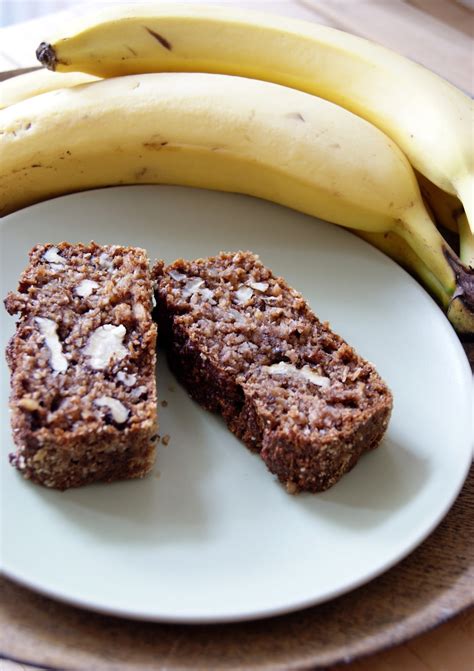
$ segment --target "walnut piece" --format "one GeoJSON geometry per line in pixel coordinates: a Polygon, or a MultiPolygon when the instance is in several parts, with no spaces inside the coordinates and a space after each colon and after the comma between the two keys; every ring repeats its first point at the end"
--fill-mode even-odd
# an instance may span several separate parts
{"type": "Polygon", "coordinates": [[[66,264],[66,260],[58,254],[59,251],[57,247],[51,247],[43,254],[43,259],[47,261],[54,269],[59,270],[66,264]]]}
{"type": "Polygon", "coordinates": [[[35,317],[35,322],[38,324],[40,332],[44,336],[45,343],[50,351],[50,357],[49,361],[52,369],[58,373],[67,371],[68,366],[68,362],[62,351],[62,345],[57,334],[57,324],[51,319],[40,317],[35,317]]]}
{"type": "Polygon", "coordinates": [[[247,303],[251,299],[253,295],[253,291],[251,287],[242,286],[235,292],[235,296],[236,302],[243,305],[247,303]]]}
{"type": "Polygon", "coordinates": [[[119,360],[123,359],[127,354],[127,350],[123,344],[123,339],[126,333],[126,329],[122,324],[118,326],[107,324],[97,328],[91,335],[84,351],[84,354],[89,357],[89,364],[93,369],[102,370],[106,368],[110,363],[112,359],[119,360]]]}
{"type": "Polygon", "coordinates": [[[187,277],[186,275],[179,272],[175,270],[172,269],[168,271],[168,274],[176,281],[180,281],[186,279],[187,277]]]}
{"type": "Polygon", "coordinates": [[[184,287],[182,293],[183,298],[188,298],[194,294],[199,291],[199,290],[204,284],[204,280],[197,278],[193,278],[187,281],[184,287]]]}
{"type": "Polygon", "coordinates": [[[18,406],[21,408],[30,412],[34,412],[40,408],[38,402],[33,399],[26,397],[24,397],[18,401],[18,406]]]}
{"type": "Polygon", "coordinates": [[[285,362],[280,362],[269,366],[263,366],[261,370],[266,370],[272,375],[297,376],[302,377],[314,384],[321,387],[328,387],[330,384],[330,379],[317,374],[313,371],[309,365],[305,365],[300,370],[293,365],[285,362]]]}
{"type": "Polygon", "coordinates": [[[94,400],[95,405],[99,407],[108,407],[111,413],[113,420],[117,423],[121,424],[125,422],[128,418],[129,414],[129,410],[120,401],[109,396],[103,396],[99,398],[94,400]]]}
{"type": "Polygon", "coordinates": [[[82,297],[87,297],[91,295],[94,289],[98,288],[99,284],[93,280],[85,279],[80,282],[80,283],[75,289],[76,294],[82,297]]]}
{"type": "Polygon", "coordinates": [[[119,371],[117,374],[117,378],[121,383],[122,381],[125,386],[132,386],[136,384],[136,374],[127,374],[123,371],[119,371]]]}
{"type": "Polygon", "coordinates": [[[249,282],[248,285],[255,290],[263,293],[267,290],[269,286],[268,282],[249,282]]]}

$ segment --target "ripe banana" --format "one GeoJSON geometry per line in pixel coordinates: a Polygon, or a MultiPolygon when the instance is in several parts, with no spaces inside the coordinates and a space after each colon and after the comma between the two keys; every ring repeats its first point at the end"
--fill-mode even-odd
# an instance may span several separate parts
{"type": "Polygon", "coordinates": [[[359,237],[376,247],[394,260],[419,280],[432,295],[437,297],[443,308],[448,309],[450,304],[451,296],[438,281],[436,277],[413,250],[408,243],[396,233],[391,231],[385,233],[362,231],[353,231],[359,237]]]}
{"type": "Polygon", "coordinates": [[[27,99],[44,93],[62,88],[67,88],[94,81],[99,79],[95,76],[83,73],[53,73],[47,70],[39,69],[6,80],[0,83],[0,110],[27,99]]]}
{"type": "Polygon", "coordinates": [[[267,199],[347,227],[377,233],[395,231],[407,242],[438,282],[437,298],[444,304],[455,293],[464,296],[469,314],[473,292],[470,273],[459,273],[455,256],[437,230],[425,210],[413,170],[404,155],[390,139],[371,124],[332,103],[292,89],[260,81],[222,75],[168,73],[114,78],[39,96],[0,111],[0,213],[5,214],[32,203],[66,193],[113,184],[155,183],[184,185],[243,193],[267,199]]]}
{"type": "Polygon", "coordinates": [[[159,71],[197,71],[230,74],[271,81],[308,92],[335,102],[373,123],[399,145],[415,168],[442,189],[460,197],[474,232],[474,184],[473,103],[466,95],[430,71],[391,51],[361,38],[324,26],[272,15],[229,8],[165,5],[157,4],[121,4],[75,20],[38,47],[37,56],[42,64],[59,71],[83,71],[103,77],[159,71]]]}
{"type": "Polygon", "coordinates": [[[474,270],[474,235],[469,226],[465,213],[462,213],[458,219],[459,234],[460,258],[461,262],[467,267],[474,270]]]}

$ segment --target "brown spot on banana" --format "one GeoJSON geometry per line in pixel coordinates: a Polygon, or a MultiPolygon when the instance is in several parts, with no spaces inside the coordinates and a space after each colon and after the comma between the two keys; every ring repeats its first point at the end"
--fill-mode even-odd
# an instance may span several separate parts
{"type": "Polygon", "coordinates": [[[170,42],[164,37],[155,31],[145,26],[144,25],[145,30],[156,40],[166,49],[170,51],[172,50],[172,46],[170,42]]]}
{"type": "Polygon", "coordinates": [[[150,149],[158,151],[162,149],[164,147],[168,145],[167,141],[158,142],[154,141],[150,141],[150,142],[143,143],[143,145],[142,146],[148,149],[150,149]]]}

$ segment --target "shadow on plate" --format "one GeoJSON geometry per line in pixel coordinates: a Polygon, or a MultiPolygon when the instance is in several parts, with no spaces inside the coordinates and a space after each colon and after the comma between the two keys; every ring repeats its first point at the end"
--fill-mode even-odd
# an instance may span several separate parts
{"type": "MultiPolygon", "coordinates": [[[[152,473],[144,479],[132,480],[106,484],[97,484],[61,493],[34,486],[34,494],[51,507],[51,515],[62,515],[68,524],[80,527],[82,533],[95,537],[99,536],[107,543],[150,545],[178,544],[184,540],[188,544],[191,538],[196,542],[207,540],[209,526],[203,496],[206,490],[208,478],[212,476],[212,461],[205,434],[204,417],[197,411],[191,421],[192,435],[174,430],[168,447],[159,444],[156,464],[152,473]]],[[[167,413],[179,412],[180,403],[176,401],[166,408],[167,413]]],[[[168,417],[165,425],[176,426],[176,419],[168,417]]]]}
{"type": "Polygon", "coordinates": [[[305,494],[296,497],[296,503],[308,513],[325,519],[329,522],[355,529],[368,529],[382,524],[391,516],[398,513],[420,490],[428,479],[430,467],[429,461],[418,456],[413,452],[396,443],[387,436],[379,448],[363,457],[350,473],[344,476],[340,482],[329,490],[316,496],[305,494]]]}

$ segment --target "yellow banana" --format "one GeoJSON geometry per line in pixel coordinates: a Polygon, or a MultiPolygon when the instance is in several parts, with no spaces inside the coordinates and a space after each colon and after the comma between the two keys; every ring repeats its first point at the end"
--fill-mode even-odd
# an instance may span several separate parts
{"type": "Polygon", "coordinates": [[[97,80],[95,76],[83,73],[53,73],[47,70],[41,69],[13,77],[0,83],[0,110],[27,99],[49,91],[72,87],[97,80]]]}
{"type": "Polygon", "coordinates": [[[415,168],[440,188],[459,197],[463,204],[471,226],[474,231],[474,180],[473,103],[469,97],[430,71],[393,52],[366,40],[328,27],[282,17],[230,8],[181,6],[156,4],[124,4],[99,11],[88,17],[79,17],[38,47],[37,56],[44,65],[59,71],[83,71],[103,77],[158,71],[199,71],[237,75],[275,82],[311,93],[335,102],[373,123],[399,145],[415,168]]]}
{"type": "Polygon", "coordinates": [[[447,310],[449,307],[451,296],[444,289],[435,276],[423,262],[406,241],[396,233],[391,231],[385,233],[362,231],[354,231],[357,236],[368,242],[389,256],[405,269],[412,275],[419,279],[424,286],[432,295],[437,297],[442,306],[447,310]]]}
{"type": "Polygon", "coordinates": [[[474,270],[474,235],[469,226],[465,213],[462,213],[458,218],[457,222],[458,222],[460,241],[459,239],[460,253],[460,259],[465,266],[474,270]]]}
{"type": "Polygon", "coordinates": [[[413,170],[404,155],[390,139],[371,124],[332,103],[292,89],[260,81],[220,75],[169,73],[114,78],[42,95],[0,111],[0,213],[6,214],[26,205],[69,192],[115,184],[153,183],[176,184],[238,192],[264,198],[350,228],[379,233],[395,231],[407,242],[438,281],[440,302],[457,291],[470,296],[469,278],[454,272],[455,256],[436,229],[424,207],[413,170]]]}

